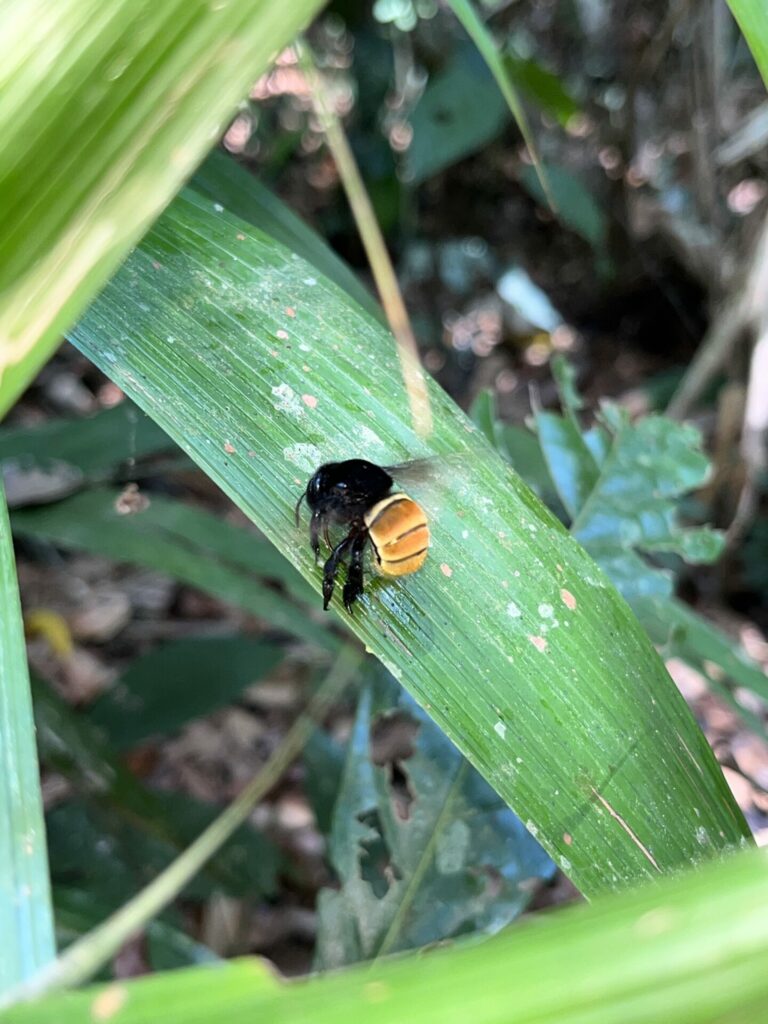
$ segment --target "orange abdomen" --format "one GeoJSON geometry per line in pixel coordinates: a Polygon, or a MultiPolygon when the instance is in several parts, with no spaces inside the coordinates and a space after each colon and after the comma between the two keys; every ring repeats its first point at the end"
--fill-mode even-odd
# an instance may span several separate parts
{"type": "Polygon", "coordinates": [[[421,507],[405,494],[397,493],[387,497],[369,509],[364,518],[368,529],[378,567],[383,574],[391,576],[407,575],[416,571],[422,566],[427,556],[430,538],[426,515],[421,507]]]}

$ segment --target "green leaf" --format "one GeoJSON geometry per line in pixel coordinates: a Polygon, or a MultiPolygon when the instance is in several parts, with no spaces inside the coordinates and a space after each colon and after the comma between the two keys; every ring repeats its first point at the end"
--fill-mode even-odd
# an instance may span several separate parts
{"type": "Polygon", "coordinates": [[[112,748],[124,751],[153,735],[173,733],[189,721],[204,716],[237,699],[244,689],[272,671],[282,658],[284,652],[277,646],[241,636],[185,639],[166,644],[135,660],[114,686],[88,708],[87,716],[92,723],[106,733],[112,748]]]}
{"type": "Polygon", "coordinates": [[[720,533],[706,528],[683,528],[678,519],[677,506],[681,496],[704,483],[709,474],[709,462],[700,449],[701,436],[693,426],[675,423],[661,416],[649,416],[633,424],[626,412],[606,404],[603,408],[603,422],[610,435],[610,443],[593,486],[577,510],[571,526],[572,532],[611,576],[629,600],[636,594],[671,594],[672,583],[669,575],[646,564],[634,555],[638,550],[647,553],[675,552],[690,562],[711,562],[720,554],[723,542],[720,533]]]}
{"type": "Polygon", "coordinates": [[[12,520],[13,531],[22,535],[43,538],[65,547],[72,547],[165,572],[179,580],[247,610],[280,629],[325,648],[335,648],[334,638],[288,599],[256,579],[257,575],[283,583],[290,594],[306,600],[309,590],[292,567],[267,543],[247,531],[224,522],[211,514],[153,494],[147,509],[132,515],[122,515],[115,509],[118,492],[105,488],[95,488],[45,508],[15,510],[12,520]]]}
{"type": "Polygon", "coordinates": [[[765,84],[768,89],[768,24],[763,0],[728,0],[731,11],[738,23],[749,45],[765,84]]]}
{"type": "Polygon", "coordinates": [[[504,803],[406,693],[381,676],[367,683],[362,691],[334,813],[329,850],[342,887],[320,893],[317,966],[325,970],[473,932],[497,931],[521,913],[533,894],[532,881],[552,877],[555,866],[504,803]],[[381,728],[390,730],[395,751],[379,763],[372,763],[372,742],[381,728]]]}
{"type": "Polygon", "coordinates": [[[564,127],[579,110],[579,106],[565,88],[558,76],[549,71],[536,61],[528,58],[523,58],[512,52],[506,52],[503,57],[504,66],[508,75],[518,88],[544,112],[554,117],[564,127]]]}
{"type": "Polygon", "coordinates": [[[0,956],[0,993],[27,979],[54,958],[55,950],[44,824],[23,627],[9,523],[3,490],[0,485],[0,823],[0,930],[3,952],[0,956]]]}
{"type": "Polygon", "coordinates": [[[557,496],[554,492],[549,471],[536,435],[524,427],[502,423],[496,416],[494,395],[490,389],[485,389],[476,396],[469,411],[470,417],[496,451],[512,464],[517,472],[540,498],[553,510],[557,502],[557,496]]]}
{"type": "Polygon", "coordinates": [[[21,462],[43,468],[52,460],[77,469],[87,479],[96,480],[111,476],[116,469],[130,460],[140,460],[150,455],[173,451],[176,447],[173,442],[156,424],[128,400],[114,407],[81,419],[55,419],[33,426],[6,427],[0,431],[0,468],[5,469],[8,464],[21,462]]]}
{"type": "MultiPolygon", "coordinates": [[[[638,613],[653,639],[664,647],[668,656],[677,656],[700,668],[711,680],[712,674],[706,667],[707,662],[713,663],[721,668],[737,686],[743,686],[768,701],[768,678],[761,666],[748,656],[740,645],[678,600],[647,597],[638,602],[638,613]]],[[[760,720],[757,731],[765,732],[765,725],[760,720]]],[[[744,715],[745,709],[739,707],[739,713],[744,715]]]]}
{"type": "Polygon", "coordinates": [[[410,118],[413,136],[405,158],[407,181],[417,185],[478,150],[499,135],[510,117],[507,106],[488,68],[474,47],[459,47],[442,70],[431,77],[410,118]]]}
{"type": "MultiPolygon", "coordinates": [[[[546,167],[546,175],[554,200],[559,219],[562,223],[584,239],[599,253],[603,252],[607,243],[608,225],[606,216],[591,193],[578,177],[561,167],[549,164],[546,167]]],[[[522,167],[518,179],[535,200],[543,204],[548,203],[534,166],[522,167]]]]}
{"type": "Polygon", "coordinates": [[[768,950],[768,860],[764,851],[752,851],[683,873],[654,886],[561,911],[539,915],[482,943],[470,942],[432,951],[426,956],[395,957],[383,963],[280,984],[257,960],[245,959],[215,968],[194,968],[56,996],[0,1013],[0,1024],[79,1024],[114,1006],[119,1024],[214,1024],[224,1019],[278,1021],[282,1024],[357,1024],[363,1015],[368,1024],[437,1024],[529,1022],[540,1024],[613,1024],[617,1022],[680,1024],[755,1024],[764,1017],[768,986],[765,958],[768,950]]]}
{"type": "MultiPolygon", "coordinates": [[[[186,966],[220,963],[219,958],[207,947],[186,935],[177,923],[172,924],[169,920],[159,919],[148,923],[145,933],[147,960],[155,971],[170,970],[186,966]]],[[[57,932],[64,947],[89,931],[115,909],[111,904],[99,901],[90,887],[82,889],[54,886],[53,893],[57,932]]]]}
{"type": "Polygon", "coordinates": [[[360,455],[388,464],[410,457],[452,455],[436,484],[413,488],[433,522],[433,553],[420,573],[396,581],[372,578],[348,625],[414,695],[589,895],[671,870],[741,841],[747,828],[699,729],[637,621],[584,552],[495,453],[443,392],[430,388],[436,430],[428,442],[417,437],[407,418],[407,404],[390,335],[309,265],[239,219],[216,211],[192,193],[182,194],[102,293],[72,337],[209,473],[320,592],[320,577],[304,532],[294,527],[293,508],[310,472],[323,460],[360,455]],[[702,826],[713,839],[710,847],[696,839],[702,826]]]}
{"type": "Polygon", "coordinates": [[[304,784],[320,831],[327,836],[332,826],[333,812],[342,777],[345,756],[344,747],[325,730],[315,729],[301,753],[305,769],[304,784]]]}
{"type": "Polygon", "coordinates": [[[448,0],[451,9],[477,47],[492,74],[524,140],[540,185],[549,205],[554,209],[554,201],[545,169],[542,165],[525,110],[518,96],[516,83],[492,34],[480,16],[472,0],[448,0]]]}
{"type": "Polygon", "coordinates": [[[576,516],[598,483],[599,471],[593,456],[586,443],[578,426],[572,419],[542,410],[536,413],[536,426],[538,438],[550,475],[565,509],[571,518],[576,516]]]}
{"type": "Polygon", "coordinates": [[[0,416],[7,410],[59,342],[60,336],[95,294],[224,129],[236,105],[269,62],[321,6],[319,0],[294,0],[289,5],[255,0],[165,0],[59,0],[53,16],[41,18],[37,5],[5,5],[0,13],[0,66],[4,70],[0,127],[4,156],[0,161],[0,205],[5,213],[0,249],[0,335],[6,342],[0,358],[0,416]]]}

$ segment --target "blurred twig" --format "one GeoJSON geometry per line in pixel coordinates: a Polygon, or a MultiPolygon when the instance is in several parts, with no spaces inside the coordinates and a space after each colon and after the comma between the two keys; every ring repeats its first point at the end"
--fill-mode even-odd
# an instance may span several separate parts
{"type": "Polygon", "coordinates": [[[396,341],[404,381],[408,396],[414,428],[421,437],[428,437],[432,429],[432,414],[424,375],[419,357],[417,344],[394,270],[366,188],[343,128],[328,99],[327,92],[308,45],[302,42],[297,47],[300,64],[307,78],[315,109],[326,137],[362,240],[388,322],[396,341]]]}
{"type": "Polygon", "coordinates": [[[758,240],[753,252],[746,284],[729,298],[712,323],[696,355],[667,407],[667,415],[677,419],[685,418],[708,384],[725,365],[733,349],[745,331],[751,329],[757,332],[768,301],[768,288],[766,284],[768,257],[768,216],[763,221],[758,240]]]}
{"type": "Polygon", "coordinates": [[[735,515],[727,534],[727,543],[732,546],[739,540],[752,519],[757,506],[759,479],[767,467],[766,438],[768,434],[768,217],[766,219],[757,248],[752,271],[744,299],[745,317],[757,335],[751,359],[741,442],[741,451],[745,466],[745,480],[735,515]]]}

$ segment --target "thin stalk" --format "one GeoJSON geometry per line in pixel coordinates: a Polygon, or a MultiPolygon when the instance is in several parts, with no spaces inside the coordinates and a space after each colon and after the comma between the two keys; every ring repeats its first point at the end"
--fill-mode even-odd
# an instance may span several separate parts
{"type": "Polygon", "coordinates": [[[401,370],[409,402],[414,429],[422,437],[428,437],[432,431],[432,413],[416,340],[388,251],[366,188],[342,125],[326,97],[326,90],[310,49],[306,42],[297,46],[300,65],[307,79],[316,112],[335,163],[359,232],[388,322],[396,341],[401,370]]]}
{"type": "Polygon", "coordinates": [[[515,88],[506,69],[501,55],[493,37],[469,0],[449,0],[450,7],[474,43],[494,77],[499,88],[521,132],[546,198],[553,213],[557,213],[557,208],[545,169],[540,158],[525,111],[515,88]]]}

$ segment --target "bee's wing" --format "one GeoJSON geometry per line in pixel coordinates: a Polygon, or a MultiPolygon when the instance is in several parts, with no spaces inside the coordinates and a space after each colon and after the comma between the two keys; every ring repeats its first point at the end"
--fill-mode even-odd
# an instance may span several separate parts
{"type": "Polygon", "coordinates": [[[396,481],[411,482],[422,482],[435,478],[439,472],[439,460],[435,457],[426,457],[407,461],[383,467],[396,481]]]}

